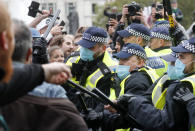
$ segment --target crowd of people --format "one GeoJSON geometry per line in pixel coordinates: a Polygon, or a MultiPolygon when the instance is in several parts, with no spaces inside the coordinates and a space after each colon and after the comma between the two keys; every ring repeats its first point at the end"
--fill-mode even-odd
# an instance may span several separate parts
{"type": "Polygon", "coordinates": [[[100,27],[79,27],[75,34],[67,34],[63,32],[63,28],[56,21],[45,40],[43,36],[49,27],[52,20],[49,11],[43,10],[28,26],[22,20],[11,19],[10,15],[3,2],[0,2],[0,69],[0,130],[7,131],[59,131],[63,130],[74,131],[117,131],[186,131],[195,130],[195,47],[194,24],[187,30],[179,23],[184,16],[177,6],[177,1],[173,0],[171,4],[173,9],[174,27],[170,27],[165,8],[161,3],[154,3],[151,7],[151,15],[146,20],[141,6],[135,2],[123,5],[121,14],[117,12],[117,7],[113,7],[111,13],[107,7],[103,13],[108,17],[107,30],[100,27]],[[107,103],[96,91],[100,91],[112,103],[107,103]]]}

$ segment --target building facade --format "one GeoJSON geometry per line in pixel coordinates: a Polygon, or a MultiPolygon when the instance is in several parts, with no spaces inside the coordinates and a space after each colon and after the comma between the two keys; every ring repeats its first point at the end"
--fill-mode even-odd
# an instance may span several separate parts
{"type": "Polygon", "coordinates": [[[104,5],[106,1],[107,0],[34,0],[41,4],[40,9],[52,10],[54,13],[56,10],[57,9],[61,9],[60,18],[65,21],[66,24],[65,27],[68,31],[69,25],[69,21],[67,17],[69,14],[71,10],[71,7],[75,7],[76,10],[78,14],[79,20],[79,26],[92,26],[92,23],[93,17],[95,14],[95,9],[97,5],[104,5]]]}
{"type": "MultiPolygon", "coordinates": [[[[93,15],[94,17],[95,15],[95,9],[97,5],[103,5],[109,0],[33,0],[40,3],[40,5],[39,9],[42,10],[47,10],[51,9],[54,14],[56,10],[59,9],[61,10],[60,17],[60,19],[65,21],[66,25],[65,26],[65,30],[69,31],[69,21],[67,17],[72,9],[70,8],[74,6],[78,14],[79,20],[79,26],[92,26],[93,15]]],[[[30,5],[32,0],[7,0],[3,0],[6,4],[8,7],[8,8],[10,11],[12,18],[15,18],[20,19],[26,22],[27,24],[31,22],[34,18],[31,17],[27,15],[28,13],[28,8],[30,5]]]]}

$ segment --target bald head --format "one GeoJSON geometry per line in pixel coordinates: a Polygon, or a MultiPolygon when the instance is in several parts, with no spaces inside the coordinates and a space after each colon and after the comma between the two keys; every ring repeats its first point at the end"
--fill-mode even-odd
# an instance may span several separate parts
{"type": "Polygon", "coordinates": [[[3,82],[8,82],[10,80],[12,73],[12,61],[11,59],[14,48],[14,41],[11,20],[10,16],[6,7],[2,1],[0,1],[0,33],[0,61],[0,68],[4,70],[5,74],[5,75],[2,79],[3,82]]]}

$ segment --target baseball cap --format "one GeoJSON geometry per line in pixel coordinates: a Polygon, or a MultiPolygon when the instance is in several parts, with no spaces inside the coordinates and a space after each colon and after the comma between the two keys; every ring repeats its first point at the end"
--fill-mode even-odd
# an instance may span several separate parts
{"type": "Polygon", "coordinates": [[[113,56],[117,58],[122,59],[128,58],[134,55],[141,57],[144,59],[147,59],[146,53],[143,47],[142,47],[137,44],[131,43],[127,43],[122,49],[119,53],[114,54],[113,56]]]}
{"type": "Polygon", "coordinates": [[[76,43],[77,44],[83,47],[87,48],[91,48],[98,43],[107,43],[107,33],[103,28],[97,27],[89,27],[83,34],[83,36],[81,40],[76,43]]]}

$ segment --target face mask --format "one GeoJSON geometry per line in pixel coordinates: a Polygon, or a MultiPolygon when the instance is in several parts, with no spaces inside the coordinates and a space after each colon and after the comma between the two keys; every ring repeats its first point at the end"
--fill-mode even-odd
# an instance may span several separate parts
{"type": "Polygon", "coordinates": [[[177,78],[182,78],[184,75],[183,71],[184,71],[186,65],[182,63],[178,58],[175,63],[175,73],[177,74],[175,74],[177,78]]]}
{"type": "Polygon", "coordinates": [[[167,73],[171,80],[173,80],[178,79],[177,74],[176,76],[175,66],[171,65],[168,65],[167,73]]]}
{"type": "Polygon", "coordinates": [[[120,65],[118,65],[117,72],[118,77],[122,80],[130,74],[129,70],[130,68],[130,66],[120,65]]]}
{"type": "Polygon", "coordinates": [[[94,54],[95,53],[87,48],[81,47],[80,50],[80,56],[83,61],[90,61],[94,60],[93,56],[94,54]]]}

